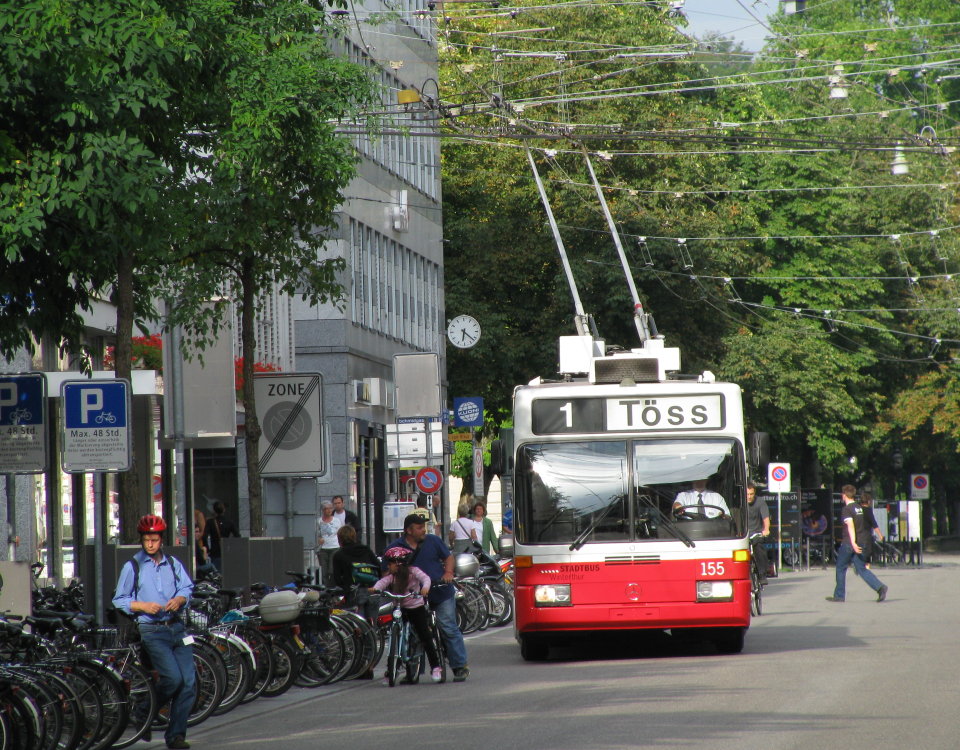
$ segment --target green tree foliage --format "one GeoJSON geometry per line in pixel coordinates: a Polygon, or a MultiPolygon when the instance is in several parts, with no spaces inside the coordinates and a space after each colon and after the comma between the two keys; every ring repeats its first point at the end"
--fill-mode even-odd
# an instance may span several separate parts
{"type": "Polygon", "coordinates": [[[312,303],[339,298],[343,290],[337,274],[344,266],[342,258],[323,249],[336,207],[343,201],[342,191],[355,173],[356,156],[349,140],[336,134],[337,123],[371,101],[375,88],[367,70],[331,53],[328,39],[317,32],[327,26],[322,2],[294,3],[277,0],[242,6],[219,19],[208,47],[210,84],[202,109],[206,121],[184,137],[184,146],[194,157],[191,178],[182,182],[184,219],[173,242],[179,264],[167,266],[168,296],[173,302],[169,322],[181,325],[195,342],[214,335],[229,309],[225,304],[208,302],[226,292],[238,307],[243,363],[243,400],[252,533],[263,533],[258,441],[261,431],[257,418],[253,386],[256,338],[255,315],[265,293],[275,290],[304,297],[312,303]]]}
{"type": "MultiPolygon", "coordinates": [[[[44,335],[75,350],[83,344],[81,312],[95,295],[113,293],[118,306],[116,369],[120,376],[129,375],[133,319],[156,316],[152,303],[159,295],[173,302],[168,322],[182,325],[197,348],[216,335],[232,296],[241,313],[247,427],[253,532],[262,531],[252,378],[255,345],[253,315],[268,286],[316,300],[339,295],[338,258],[320,256],[324,233],[356,162],[348,141],[335,133],[336,123],[368,102],[375,86],[364,69],[331,52],[325,2],[199,0],[186,4],[165,0],[107,3],[91,0],[35,0],[0,8],[0,235],[3,239],[0,321],[0,351],[7,353],[44,335]]],[[[124,503],[123,528],[128,538],[137,512],[135,503],[124,503]]],[[[125,484],[125,497],[137,497],[136,484],[125,484]]]]}
{"type": "Polygon", "coordinates": [[[448,312],[475,312],[487,339],[475,352],[450,355],[451,391],[484,393],[489,402],[507,405],[512,385],[555,370],[555,335],[572,333],[572,304],[523,152],[530,145],[542,170],[587,311],[594,314],[606,342],[635,347],[629,295],[583,161],[582,148],[589,150],[630,257],[642,301],[672,345],[682,347],[685,372],[709,369],[744,386],[749,425],[772,434],[775,455],[799,462],[806,487],[824,481],[888,476],[888,456],[902,429],[917,436],[934,422],[934,413],[917,412],[907,421],[901,405],[914,387],[929,388],[929,370],[960,337],[957,287],[952,278],[960,245],[950,228],[957,222],[955,112],[960,82],[950,43],[956,8],[943,0],[908,3],[834,3],[809,1],[803,14],[770,18],[771,42],[749,65],[736,46],[720,38],[698,46],[673,28],[684,23],[653,6],[526,6],[522,17],[478,13],[449,22],[442,54],[444,81],[460,133],[444,143],[444,190],[448,312]],[[909,176],[890,174],[897,148],[910,162],[909,176]],[[527,28],[549,29],[542,40],[527,28]],[[485,127],[495,145],[480,142],[485,127]]]}

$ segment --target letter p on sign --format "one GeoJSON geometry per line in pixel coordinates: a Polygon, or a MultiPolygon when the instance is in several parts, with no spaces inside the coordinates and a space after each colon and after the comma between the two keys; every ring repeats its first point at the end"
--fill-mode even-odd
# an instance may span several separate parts
{"type": "Polygon", "coordinates": [[[16,383],[8,382],[6,383],[0,384],[0,408],[11,407],[17,404],[18,389],[16,383]]]}
{"type": "Polygon", "coordinates": [[[86,424],[91,421],[89,417],[90,413],[102,411],[103,407],[103,390],[98,388],[91,388],[87,389],[82,389],[81,396],[81,423],[86,424]]]}

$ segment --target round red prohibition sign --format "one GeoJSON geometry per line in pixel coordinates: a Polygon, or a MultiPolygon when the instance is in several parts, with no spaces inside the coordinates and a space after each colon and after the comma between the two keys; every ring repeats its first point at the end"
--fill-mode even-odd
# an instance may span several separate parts
{"type": "Polygon", "coordinates": [[[913,482],[913,486],[917,489],[921,490],[926,488],[927,484],[927,476],[919,475],[914,477],[913,482]]]}
{"type": "Polygon", "coordinates": [[[419,470],[414,478],[417,486],[420,491],[428,494],[436,493],[443,484],[443,475],[438,469],[430,467],[424,467],[419,470]]]}
{"type": "Polygon", "coordinates": [[[781,466],[777,466],[772,469],[771,475],[774,480],[780,482],[785,480],[787,476],[787,471],[785,467],[781,466]]]}

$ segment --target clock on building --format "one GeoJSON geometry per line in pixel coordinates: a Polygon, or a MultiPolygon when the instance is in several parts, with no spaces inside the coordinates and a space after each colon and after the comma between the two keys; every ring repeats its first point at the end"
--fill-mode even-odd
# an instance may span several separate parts
{"type": "Polygon", "coordinates": [[[450,321],[447,330],[447,335],[450,342],[457,348],[466,349],[475,345],[479,339],[481,334],[481,329],[479,324],[476,319],[468,315],[459,315],[450,321]]]}

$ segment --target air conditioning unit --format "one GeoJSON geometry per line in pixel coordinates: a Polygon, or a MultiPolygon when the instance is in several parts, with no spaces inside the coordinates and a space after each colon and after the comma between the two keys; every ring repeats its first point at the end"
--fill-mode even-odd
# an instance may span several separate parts
{"type": "Polygon", "coordinates": [[[392,226],[395,231],[409,231],[409,217],[408,190],[402,190],[394,191],[395,203],[392,207],[392,226]]]}
{"type": "Polygon", "coordinates": [[[363,380],[355,380],[351,381],[352,387],[352,391],[354,398],[354,403],[371,403],[371,395],[369,381],[365,379],[363,380]]]}
{"type": "Polygon", "coordinates": [[[369,404],[376,406],[383,406],[385,403],[385,381],[380,378],[365,378],[364,381],[368,386],[369,392],[369,404]]]}

